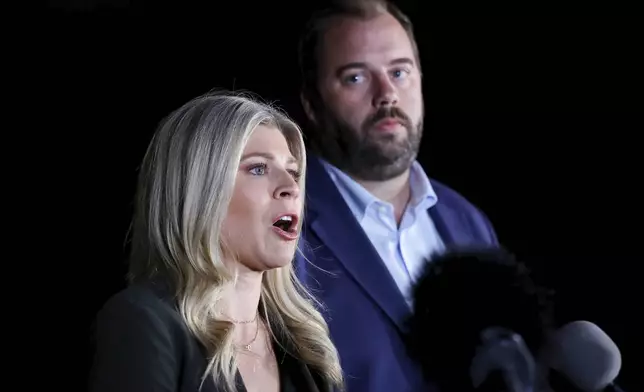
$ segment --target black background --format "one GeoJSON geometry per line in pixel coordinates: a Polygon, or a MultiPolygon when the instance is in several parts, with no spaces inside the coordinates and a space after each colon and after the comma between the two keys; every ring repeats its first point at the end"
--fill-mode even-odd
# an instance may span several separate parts
{"type": "MultiPolygon", "coordinates": [[[[494,224],[502,242],[525,259],[558,289],[560,321],[584,319],[595,322],[616,341],[623,353],[622,385],[631,391],[644,389],[637,370],[643,368],[642,340],[637,334],[643,328],[638,272],[643,257],[637,252],[642,233],[640,175],[641,93],[641,65],[635,62],[641,51],[641,22],[631,13],[595,12],[592,16],[559,10],[505,9],[497,12],[463,9],[446,13],[427,3],[412,0],[398,2],[414,21],[423,64],[426,112],[425,135],[419,159],[431,176],[452,186],[485,211],[494,224]]],[[[61,275],[50,294],[73,309],[78,322],[74,339],[86,345],[90,322],[101,304],[123,285],[126,228],[129,223],[137,166],[160,118],[191,98],[215,88],[253,91],[287,109],[298,120],[303,120],[297,98],[298,78],[296,51],[297,35],[312,5],[288,5],[283,2],[251,3],[247,2],[200,4],[195,2],[77,1],[52,1],[40,20],[36,58],[46,66],[48,117],[36,137],[48,146],[58,183],[48,199],[62,214],[52,232],[63,249],[64,263],[57,262],[61,275]]],[[[84,383],[87,363],[85,356],[64,372],[75,382],[84,383]]]]}

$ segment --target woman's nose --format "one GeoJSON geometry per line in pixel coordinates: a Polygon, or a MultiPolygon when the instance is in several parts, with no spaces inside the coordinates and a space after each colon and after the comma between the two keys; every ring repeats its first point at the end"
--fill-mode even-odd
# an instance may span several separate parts
{"type": "Polygon", "coordinates": [[[281,181],[282,183],[276,188],[274,196],[277,199],[290,198],[294,199],[299,197],[300,192],[300,188],[297,182],[290,174],[286,173],[281,181]]]}

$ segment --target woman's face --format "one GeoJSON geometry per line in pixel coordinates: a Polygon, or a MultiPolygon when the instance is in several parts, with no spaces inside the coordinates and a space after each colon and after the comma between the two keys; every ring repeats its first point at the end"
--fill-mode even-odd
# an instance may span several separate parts
{"type": "Polygon", "coordinates": [[[276,127],[260,125],[256,128],[244,150],[239,166],[232,198],[224,221],[222,234],[227,250],[233,253],[243,266],[254,271],[262,271],[287,265],[293,259],[299,234],[298,229],[302,202],[298,180],[299,176],[299,164],[291,153],[284,135],[276,127]]]}

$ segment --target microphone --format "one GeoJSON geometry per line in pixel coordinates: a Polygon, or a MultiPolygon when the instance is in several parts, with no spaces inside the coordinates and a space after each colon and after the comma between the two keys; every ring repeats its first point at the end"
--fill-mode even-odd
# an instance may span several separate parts
{"type": "Polygon", "coordinates": [[[507,390],[513,392],[532,392],[536,383],[536,366],[535,361],[520,335],[506,329],[498,327],[492,327],[484,330],[481,334],[482,345],[478,347],[477,351],[472,361],[470,372],[474,388],[479,388],[492,372],[499,371],[507,390]]]}
{"type": "Polygon", "coordinates": [[[560,328],[553,336],[547,350],[548,363],[550,367],[568,379],[571,383],[582,391],[594,392],[598,391],[615,392],[625,392],[614,382],[621,369],[621,354],[618,347],[606,333],[594,323],[587,321],[574,321],[560,328]]]}
{"type": "Polygon", "coordinates": [[[417,362],[423,375],[429,383],[435,384],[443,391],[490,391],[533,392],[540,382],[540,372],[541,366],[535,356],[548,340],[548,333],[554,326],[551,291],[537,284],[526,266],[516,260],[514,256],[502,248],[461,248],[449,250],[426,261],[425,267],[414,284],[412,294],[414,302],[412,315],[408,321],[407,329],[403,337],[411,358],[417,362]]]}

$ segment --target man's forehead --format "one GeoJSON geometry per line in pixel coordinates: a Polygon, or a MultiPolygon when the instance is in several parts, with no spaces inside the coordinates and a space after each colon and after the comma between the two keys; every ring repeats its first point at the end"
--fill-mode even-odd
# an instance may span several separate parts
{"type": "Polygon", "coordinates": [[[369,56],[375,59],[389,57],[413,57],[413,51],[410,39],[401,24],[390,13],[384,13],[373,17],[365,18],[343,17],[332,20],[325,33],[321,53],[327,65],[335,66],[339,63],[369,61],[369,56]]]}

